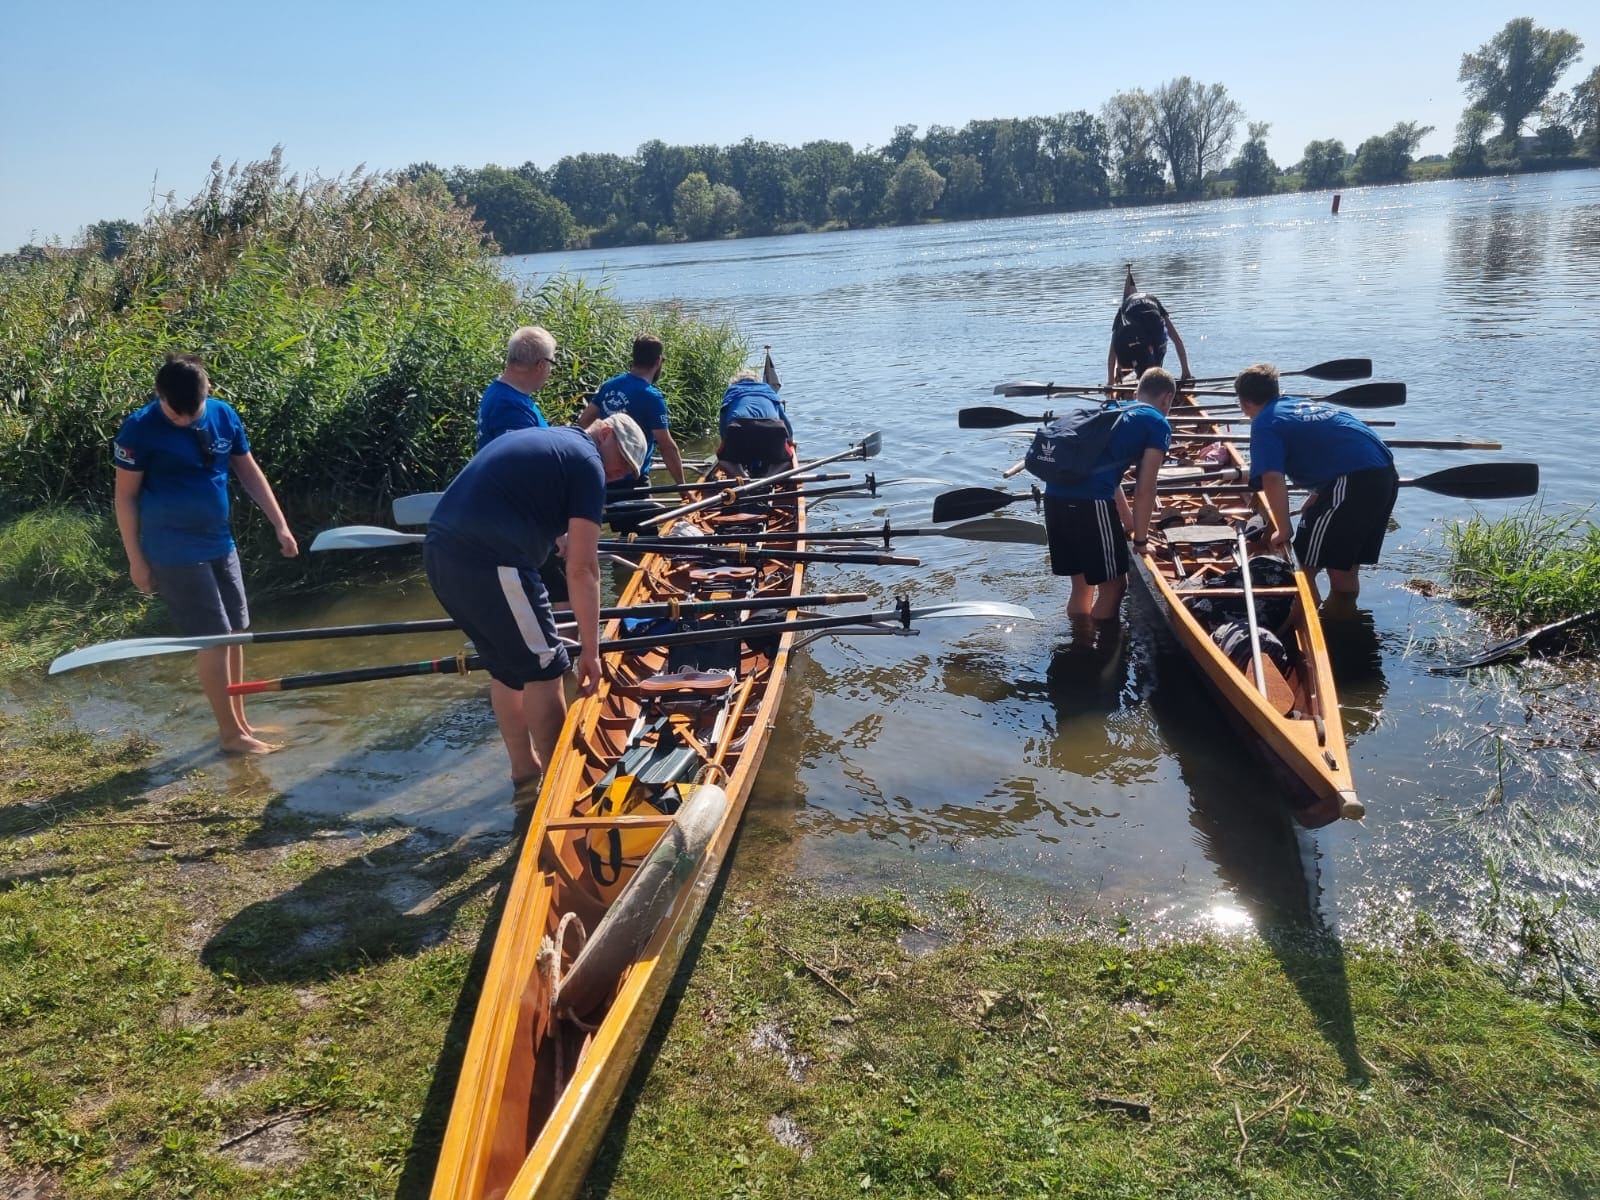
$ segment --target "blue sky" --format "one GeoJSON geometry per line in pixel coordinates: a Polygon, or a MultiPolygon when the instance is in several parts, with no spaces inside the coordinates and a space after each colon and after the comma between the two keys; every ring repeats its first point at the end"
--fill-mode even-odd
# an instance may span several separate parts
{"type": "Polygon", "coordinates": [[[1180,74],[1226,85],[1252,120],[1271,121],[1270,149],[1281,166],[1294,161],[1312,138],[1339,137],[1350,147],[1402,119],[1438,125],[1421,152],[1445,152],[1464,102],[1456,76],[1459,60],[1516,15],[1576,32],[1590,48],[1564,87],[1600,60],[1600,6],[1564,0],[1521,6],[1475,0],[1297,5],[1108,0],[970,4],[821,0],[793,6],[707,0],[684,7],[619,0],[597,4],[332,0],[272,4],[8,0],[0,32],[0,250],[56,236],[70,241],[90,220],[141,217],[155,193],[193,194],[213,159],[250,161],[281,142],[292,169],[328,175],[428,160],[444,165],[541,164],[584,150],[629,153],[645,140],[724,144],[749,136],[791,144],[822,138],[881,146],[899,123],[961,125],[974,118],[1037,115],[1099,106],[1117,89],[1153,86],[1180,74]]]}

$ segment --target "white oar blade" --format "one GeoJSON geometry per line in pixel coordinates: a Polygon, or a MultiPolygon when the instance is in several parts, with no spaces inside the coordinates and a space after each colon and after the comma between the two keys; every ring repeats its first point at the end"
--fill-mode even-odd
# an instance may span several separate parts
{"type": "Polygon", "coordinates": [[[189,638],[163,637],[124,639],[79,649],[60,656],[51,662],[48,673],[55,674],[101,663],[197,650],[219,645],[243,644],[250,640],[250,634],[240,634],[189,638]]]}
{"type": "Polygon", "coordinates": [[[1039,389],[1045,388],[1049,385],[1039,381],[1029,380],[1017,380],[995,385],[992,394],[999,395],[1009,395],[1012,389],[1018,388],[1039,389]]]}
{"type": "Polygon", "coordinates": [[[430,492],[399,497],[394,500],[392,507],[392,516],[395,524],[405,526],[415,526],[427,524],[443,492],[430,492]]]}
{"type": "Polygon", "coordinates": [[[376,526],[349,526],[322,531],[313,540],[309,550],[316,552],[329,550],[378,548],[410,544],[420,544],[426,535],[418,533],[402,533],[376,526]]]}
{"type": "Polygon", "coordinates": [[[963,617],[972,618],[981,617],[1014,620],[1036,620],[1035,616],[1030,609],[1023,606],[1002,602],[986,601],[958,601],[944,604],[912,609],[910,615],[913,621],[926,619],[963,617]]]}

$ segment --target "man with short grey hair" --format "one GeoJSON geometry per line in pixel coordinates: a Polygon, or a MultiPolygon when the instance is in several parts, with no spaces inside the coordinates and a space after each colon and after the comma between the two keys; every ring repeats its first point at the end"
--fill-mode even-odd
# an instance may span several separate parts
{"type": "Polygon", "coordinates": [[[532,397],[547,383],[555,360],[556,344],[554,337],[541,326],[525,326],[516,330],[508,341],[503,372],[485,391],[481,399],[477,417],[476,449],[481,450],[498,436],[514,429],[548,427],[549,423],[532,397]]]}

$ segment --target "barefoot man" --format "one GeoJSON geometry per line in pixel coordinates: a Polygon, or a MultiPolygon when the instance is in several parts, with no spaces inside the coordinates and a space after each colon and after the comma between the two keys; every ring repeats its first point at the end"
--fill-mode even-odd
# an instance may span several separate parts
{"type": "MultiPolygon", "coordinates": [[[[237,551],[229,525],[229,472],[270,520],[284,557],[295,557],[299,550],[271,487],[251,453],[248,438],[238,414],[229,404],[210,396],[210,381],[198,355],[169,355],[155,379],[156,398],[126,418],[115,440],[115,511],[133,583],[142,592],[160,594],[182,636],[218,635],[246,630],[250,621],[237,551]]],[[[197,655],[198,678],[218,724],[221,748],[227,753],[262,754],[277,748],[256,738],[245,716],[242,696],[228,697],[227,686],[243,680],[242,646],[202,649],[197,655]]]]}

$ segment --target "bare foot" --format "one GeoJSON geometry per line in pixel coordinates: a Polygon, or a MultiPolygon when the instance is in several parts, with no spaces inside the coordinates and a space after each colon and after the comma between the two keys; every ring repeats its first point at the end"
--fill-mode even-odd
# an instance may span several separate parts
{"type": "Polygon", "coordinates": [[[512,801],[514,810],[520,813],[530,811],[537,805],[544,773],[540,771],[534,775],[520,780],[513,780],[513,792],[512,801]]]}
{"type": "Polygon", "coordinates": [[[220,743],[222,752],[226,754],[245,755],[263,755],[271,753],[281,748],[279,745],[263,742],[247,733],[236,739],[225,739],[220,743]]]}

